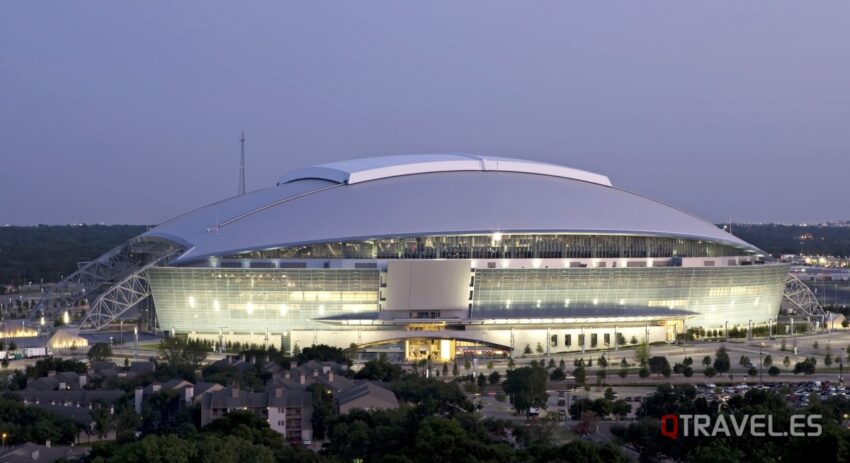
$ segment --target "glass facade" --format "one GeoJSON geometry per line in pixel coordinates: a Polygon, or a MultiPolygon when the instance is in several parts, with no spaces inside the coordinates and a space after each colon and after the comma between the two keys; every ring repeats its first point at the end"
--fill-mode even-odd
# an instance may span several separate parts
{"type": "Polygon", "coordinates": [[[622,235],[540,234],[497,234],[482,235],[460,235],[384,238],[371,240],[317,244],[242,253],[231,258],[285,259],[406,259],[549,258],[639,258],[704,257],[753,255],[753,251],[710,241],[661,237],[622,235]]]}
{"type": "Polygon", "coordinates": [[[312,320],[329,316],[378,311],[380,275],[378,269],[233,269],[157,267],[149,270],[149,280],[156,308],[160,329],[181,332],[216,333],[221,329],[226,332],[243,333],[263,333],[267,329],[274,333],[280,333],[295,329],[327,329],[328,325],[312,320]]]}
{"type": "Polygon", "coordinates": [[[727,321],[732,325],[745,325],[750,321],[763,323],[776,317],[781,301],[788,267],[782,263],[761,265],[728,267],[690,267],[546,269],[478,269],[475,273],[472,317],[526,318],[568,316],[579,316],[618,309],[638,312],[642,309],[675,309],[697,312],[703,315],[687,321],[690,326],[718,327],[727,321]]]}

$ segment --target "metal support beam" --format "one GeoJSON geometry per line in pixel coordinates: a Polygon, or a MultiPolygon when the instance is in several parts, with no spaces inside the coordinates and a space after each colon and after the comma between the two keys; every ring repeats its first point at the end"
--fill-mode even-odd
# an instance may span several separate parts
{"type": "Polygon", "coordinates": [[[149,262],[109,288],[104,292],[91,304],[89,312],[81,323],[82,327],[98,330],[109,324],[130,309],[150,296],[150,289],[147,278],[147,270],[164,262],[171,256],[176,254],[180,250],[173,250],[149,262]]]}
{"type": "Polygon", "coordinates": [[[827,315],[811,289],[795,276],[791,274],[787,274],[781,307],[784,312],[790,315],[801,313],[806,316],[823,317],[827,315]]]}

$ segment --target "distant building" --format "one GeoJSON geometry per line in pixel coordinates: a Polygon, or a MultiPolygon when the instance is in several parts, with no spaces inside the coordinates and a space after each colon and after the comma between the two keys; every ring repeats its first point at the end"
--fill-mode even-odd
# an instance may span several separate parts
{"type": "Polygon", "coordinates": [[[366,382],[339,393],[336,398],[336,406],[339,414],[345,414],[354,409],[373,410],[396,409],[399,405],[397,398],[393,392],[385,388],[379,386],[371,382],[366,382]]]}
{"type": "Polygon", "coordinates": [[[204,394],[201,400],[201,425],[204,426],[228,413],[238,410],[245,410],[253,413],[268,421],[271,428],[282,435],[290,442],[303,443],[310,443],[312,439],[312,396],[309,392],[302,390],[292,390],[279,386],[270,387],[267,392],[254,392],[241,390],[237,385],[204,394]]]}
{"type": "Polygon", "coordinates": [[[57,446],[52,446],[48,441],[44,446],[29,442],[19,446],[13,447],[7,447],[6,451],[0,455],[0,463],[51,463],[58,460],[62,460],[75,461],[88,453],[89,448],[85,447],[57,446]]]}

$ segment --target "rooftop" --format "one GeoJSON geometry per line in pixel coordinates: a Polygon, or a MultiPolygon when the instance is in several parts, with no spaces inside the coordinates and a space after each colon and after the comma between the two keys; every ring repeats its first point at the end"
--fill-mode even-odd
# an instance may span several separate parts
{"type": "Polygon", "coordinates": [[[292,171],[279,178],[278,185],[309,179],[324,180],[339,184],[354,184],[374,180],[405,175],[445,172],[473,171],[480,172],[509,172],[545,175],[583,181],[608,186],[612,186],[607,176],[562,166],[517,159],[497,157],[487,157],[463,153],[400,155],[364,158],[312,166],[292,171]]]}

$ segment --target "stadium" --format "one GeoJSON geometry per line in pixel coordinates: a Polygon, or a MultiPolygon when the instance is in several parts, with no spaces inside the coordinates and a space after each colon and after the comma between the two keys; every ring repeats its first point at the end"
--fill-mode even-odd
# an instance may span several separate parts
{"type": "Polygon", "coordinates": [[[751,245],[705,221],[673,207],[613,186],[606,176],[566,167],[515,159],[456,154],[374,157],[307,167],[284,174],[275,185],[206,206],[173,219],[141,235],[80,269],[85,287],[103,287],[82,324],[95,328],[105,326],[129,310],[148,310],[154,327],[161,332],[210,340],[221,346],[232,342],[274,345],[287,351],[312,344],[325,344],[408,360],[431,359],[444,360],[471,353],[480,355],[518,353],[530,348],[551,353],[617,347],[643,341],[671,341],[691,327],[722,330],[768,324],[777,319],[789,269],[751,245]]]}

